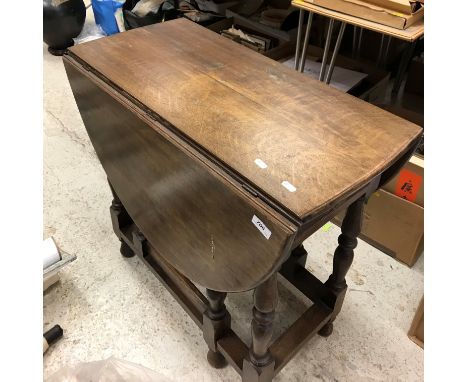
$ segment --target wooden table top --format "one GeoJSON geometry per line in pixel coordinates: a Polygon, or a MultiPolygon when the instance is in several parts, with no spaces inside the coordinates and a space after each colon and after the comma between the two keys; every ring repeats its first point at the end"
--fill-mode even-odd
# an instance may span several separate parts
{"type": "Polygon", "coordinates": [[[401,153],[417,140],[422,131],[418,126],[356,98],[338,91],[185,19],[180,19],[137,29],[71,47],[71,54],[85,62],[117,87],[122,89],[168,122],[188,139],[213,156],[244,179],[248,185],[261,192],[300,218],[305,218],[357,190],[383,171],[398,158],[401,153]]]}
{"type": "Polygon", "coordinates": [[[411,42],[416,40],[424,34],[424,18],[418,21],[404,30],[388,26],[375,22],[329,9],[319,6],[310,3],[302,0],[293,0],[290,5],[315,13],[360,27],[381,33],[399,39],[411,42]]]}

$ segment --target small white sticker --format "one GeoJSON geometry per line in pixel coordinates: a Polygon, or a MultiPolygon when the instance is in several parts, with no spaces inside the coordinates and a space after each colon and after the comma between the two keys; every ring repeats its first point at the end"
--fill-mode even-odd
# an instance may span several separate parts
{"type": "Polygon", "coordinates": [[[256,165],[262,169],[264,169],[268,167],[266,163],[262,160],[258,158],[256,159],[254,160],[256,161],[254,161],[256,165]]]}
{"type": "Polygon", "coordinates": [[[252,222],[267,240],[270,238],[271,234],[271,232],[261,220],[255,215],[253,215],[252,222]]]}
{"type": "Polygon", "coordinates": [[[284,181],[280,184],[284,187],[289,191],[291,192],[295,192],[297,190],[296,187],[289,182],[288,181],[284,181]]]}

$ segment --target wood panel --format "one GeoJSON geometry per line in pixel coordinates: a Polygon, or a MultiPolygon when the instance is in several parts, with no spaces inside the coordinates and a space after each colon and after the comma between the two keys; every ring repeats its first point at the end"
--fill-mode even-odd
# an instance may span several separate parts
{"type": "Polygon", "coordinates": [[[160,119],[238,174],[255,189],[269,197],[299,218],[304,219],[363,186],[397,159],[421,134],[420,128],[396,116],[303,75],[189,21],[180,19],[130,31],[71,47],[71,55],[83,60],[94,70],[153,111],[160,119]],[[285,180],[297,188],[293,193],[282,185],[285,180]],[[254,162],[259,158],[269,167],[262,169],[254,162]]]}
{"type": "Polygon", "coordinates": [[[68,59],[64,59],[65,66],[78,107],[91,140],[110,181],[130,216],[157,252],[175,268],[194,282],[210,289],[222,291],[240,291],[252,289],[269,276],[289,253],[294,229],[269,209],[237,185],[228,182],[226,178],[211,170],[202,160],[172,139],[161,125],[150,125],[137,116],[140,111],[128,109],[125,98],[120,98],[101,82],[90,74],[80,69],[68,59]],[[267,239],[251,221],[255,214],[272,233],[267,239]]]}
{"type": "Polygon", "coordinates": [[[307,311],[286,331],[274,342],[270,348],[271,353],[275,360],[275,374],[279,373],[281,370],[310,339],[323,325],[330,316],[331,310],[328,309],[320,305],[316,304],[307,309],[307,311]]]}

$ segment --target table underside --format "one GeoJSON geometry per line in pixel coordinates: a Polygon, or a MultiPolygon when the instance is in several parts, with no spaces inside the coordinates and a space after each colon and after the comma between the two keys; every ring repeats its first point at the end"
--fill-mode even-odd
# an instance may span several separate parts
{"type": "MultiPolygon", "coordinates": [[[[335,294],[313,275],[304,268],[305,258],[291,256],[282,266],[278,273],[315,304],[309,308],[275,341],[269,346],[269,350],[274,360],[273,376],[277,374],[311,337],[323,328],[341,307],[342,299],[339,294],[335,294]]],[[[118,208],[114,205],[111,210],[115,233],[123,243],[127,255],[136,254],[151,270],[189,315],[199,328],[203,330],[206,337],[212,329],[210,319],[205,315],[210,306],[207,299],[193,283],[174,268],[151,246],[128,216],[123,208],[118,208]]],[[[225,327],[216,340],[216,348],[239,374],[243,375],[244,361],[249,356],[249,348],[230,327],[225,327]]],[[[306,252],[301,254],[306,257],[306,252]]]]}

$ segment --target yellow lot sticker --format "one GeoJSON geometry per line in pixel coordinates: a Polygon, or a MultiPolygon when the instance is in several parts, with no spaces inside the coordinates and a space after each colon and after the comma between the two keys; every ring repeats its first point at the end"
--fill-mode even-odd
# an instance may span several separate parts
{"type": "Polygon", "coordinates": [[[329,231],[332,226],[333,225],[330,222],[326,223],[323,227],[322,225],[322,230],[325,232],[329,231]]]}

